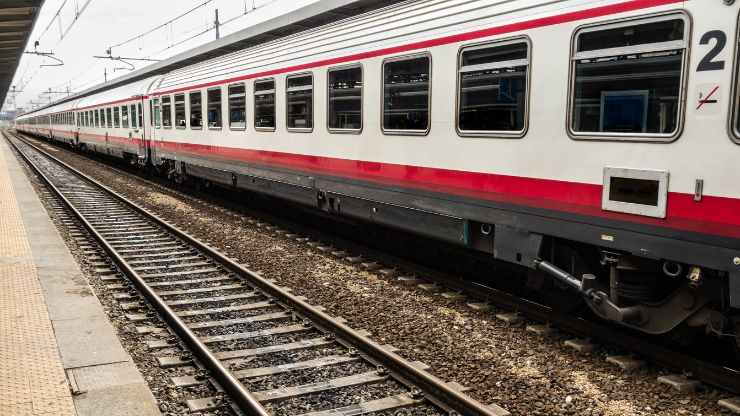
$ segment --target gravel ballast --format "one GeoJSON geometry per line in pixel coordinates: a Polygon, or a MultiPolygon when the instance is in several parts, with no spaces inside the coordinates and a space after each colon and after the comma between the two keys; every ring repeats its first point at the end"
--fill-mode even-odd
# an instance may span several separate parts
{"type": "MultiPolygon", "coordinates": [[[[542,337],[526,332],[523,326],[509,326],[493,318],[496,311],[477,312],[471,309],[461,300],[448,300],[439,295],[408,286],[333,257],[294,239],[276,235],[252,224],[245,215],[214,207],[209,203],[181,197],[177,192],[154,187],[135,177],[112,170],[105,165],[66,151],[57,151],[54,155],[93,177],[239,262],[284,286],[292,288],[294,294],[306,297],[310,303],[323,305],[329,313],[345,318],[354,329],[367,329],[377,341],[395,346],[405,358],[426,362],[434,374],[445,380],[455,381],[472,389],[469,394],[481,402],[498,404],[515,414],[528,415],[714,415],[723,413],[715,401],[727,395],[711,388],[692,394],[681,394],[655,382],[661,371],[650,366],[629,375],[606,363],[603,348],[585,357],[563,347],[564,337],[542,337]]],[[[119,317],[118,327],[133,326],[119,317]]],[[[167,392],[168,386],[155,384],[157,388],[167,392]]]]}

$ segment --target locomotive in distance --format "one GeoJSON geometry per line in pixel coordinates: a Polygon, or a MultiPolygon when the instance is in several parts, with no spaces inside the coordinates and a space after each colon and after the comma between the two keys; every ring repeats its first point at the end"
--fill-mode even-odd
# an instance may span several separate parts
{"type": "Polygon", "coordinates": [[[738,4],[724,1],[628,0],[492,1],[422,0],[400,2],[177,68],[161,74],[149,74],[116,87],[105,86],[23,115],[15,121],[18,130],[153,168],[176,181],[191,178],[267,194],[344,216],[394,227],[464,246],[529,269],[529,285],[556,299],[570,293],[568,303],[586,305],[600,317],[651,335],[683,331],[726,335],[740,346],[740,188],[737,159],[740,154],[740,123],[737,88],[738,4]]]}

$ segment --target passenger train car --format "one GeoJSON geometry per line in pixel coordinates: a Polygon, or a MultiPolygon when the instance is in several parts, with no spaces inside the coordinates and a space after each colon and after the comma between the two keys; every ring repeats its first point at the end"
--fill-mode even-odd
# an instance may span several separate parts
{"type": "Polygon", "coordinates": [[[332,213],[403,229],[489,253],[494,258],[529,268],[532,281],[547,291],[571,290],[600,317],[651,334],[663,334],[686,325],[717,334],[734,334],[740,346],[740,122],[737,93],[739,4],[731,0],[418,0],[393,3],[387,7],[277,39],[23,115],[16,121],[19,130],[153,167],[175,179],[195,177],[222,185],[273,195],[332,213]]]}

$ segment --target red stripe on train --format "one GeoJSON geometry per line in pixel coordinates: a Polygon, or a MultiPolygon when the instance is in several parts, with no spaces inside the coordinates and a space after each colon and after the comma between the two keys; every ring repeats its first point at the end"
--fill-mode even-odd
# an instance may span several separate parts
{"type": "MultiPolygon", "coordinates": [[[[667,219],[659,219],[609,212],[601,210],[601,185],[434,168],[266,151],[163,141],[155,140],[152,145],[173,152],[286,168],[309,172],[450,194],[589,216],[735,238],[740,238],[740,199],[705,195],[700,202],[694,202],[692,194],[669,192],[667,219]]],[[[109,135],[107,140],[135,147],[138,140],[109,135]]],[[[105,135],[81,133],[82,137],[96,140],[105,141],[105,135]]]]}
{"type": "Polygon", "coordinates": [[[287,168],[307,172],[355,179],[487,200],[547,209],[609,219],[735,238],[740,238],[740,199],[705,195],[700,202],[695,202],[692,194],[670,192],[668,199],[668,215],[666,219],[660,219],[602,211],[601,206],[602,185],[553,180],[405,165],[266,151],[172,142],[156,141],[151,144],[169,151],[262,165],[287,168]]]}

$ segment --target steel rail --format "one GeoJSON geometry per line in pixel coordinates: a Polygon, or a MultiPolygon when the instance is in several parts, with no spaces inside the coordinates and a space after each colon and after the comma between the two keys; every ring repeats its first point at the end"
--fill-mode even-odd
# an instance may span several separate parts
{"type": "MultiPolygon", "coordinates": [[[[251,416],[268,416],[267,412],[238,379],[188,327],[162,299],[153,291],[136,271],[117,252],[74,205],[67,198],[62,192],[36,164],[14,143],[6,137],[9,142],[46,185],[67,207],[95,239],[119,268],[137,288],[147,300],[158,312],[168,325],[184,342],[192,353],[204,366],[239,408],[251,416]]],[[[82,174],[35,146],[18,137],[18,139],[54,162],[68,169],[83,180],[90,180],[82,174]]],[[[94,186],[100,186],[104,191],[108,191],[100,185],[93,182],[94,186]]]]}
{"type": "MultiPolygon", "coordinates": [[[[113,190],[22,138],[15,136],[20,140],[46,157],[86,181],[92,184],[166,230],[209,256],[215,261],[238,276],[253,284],[271,296],[294,309],[317,325],[321,326],[369,357],[381,364],[400,379],[413,385],[422,391],[427,399],[452,413],[469,416],[500,416],[509,413],[495,405],[486,405],[477,401],[460,391],[453,385],[444,381],[429,373],[416,367],[402,357],[345,324],[340,320],[313,306],[299,296],[294,295],[272,282],[226,257],[215,249],[195,238],[113,190]]],[[[96,239],[104,239],[93,230],[91,225],[84,220],[85,227],[93,231],[96,239]]],[[[221,376],[227,382],[235,378],[225,369],[227,373],[221,376]]],[[[250,395],[246,392],[248,396],[242,394],[245,404],[249,404],[250,395]]],[[[185,328],[201,346],[202,344],[195,335],[185,328]]],[[[112,253],[124,264],[125,260],[112,253]]],[[[105,243],[106,251],[113,249],[105,243]]],[[[75,215],[81,218],[81,214],[75,210],[75,215]]],[[[209,354],[210,358],[218,361],[213,355],[209,354]]],[[[252,413],[259,416],[265,413],[252,413]]],[[[72,205],[64,198],[66,204],[72,205]]],[[[158,296],[149,290],[154,297],[158,296]]],[[[44,176],[45,183],[49,180],[44,176]]],[[[170,309],[163,304],[164,308],[170,309]]]]}

